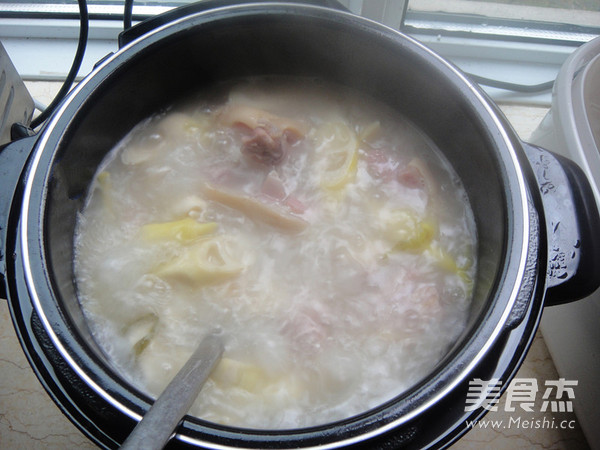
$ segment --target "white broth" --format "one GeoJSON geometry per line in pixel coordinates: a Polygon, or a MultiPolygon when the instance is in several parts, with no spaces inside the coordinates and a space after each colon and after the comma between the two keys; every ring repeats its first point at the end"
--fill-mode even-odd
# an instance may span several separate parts
{"type": "Polygon", "coordinates": [[[96,341],[127,380],[156,397],[188,358],[203,334],[217,328],[225,338],[225,353],[190,412],[206,420],[229,425],[267,429],[295,428],[326,423],[363,412],[395,397],[425,377],[441,359],[465,328],[472,293],[476,248],[475,226],[464,188],[439,151],[409,121],[375,101],[357,93],[312,80],[245,80],[196,96],[141,123],[109,153],[96,174],[78,223],[75,240],[75,271],[80,302],[96,341]]]}

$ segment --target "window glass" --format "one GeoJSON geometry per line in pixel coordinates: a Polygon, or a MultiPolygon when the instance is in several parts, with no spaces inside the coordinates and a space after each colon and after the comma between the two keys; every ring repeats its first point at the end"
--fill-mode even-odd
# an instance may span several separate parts
{"type": "Polygon", "coordinates": [[[568,40],[567,33],[574,33],[571,39],[584,42],[600,34],[600,0],[409,0],[405,22],[407,29],[437,28],[447,32],[464,32],[479,33],[483,35],[518,36],[529,38],[568,40]]]}
{"type": "Polygon", "coordinates": [[[488,18],[498,18],[518,20],[527,20],[556,23],[563,23],[577,25],[600,26],[600,1],[596,0],[442,0],[410,0],[408,6],[409,13],[420,12],[436,12],[462,14],[476,15],[488,18]]]}
{"type": "MultiPolygon", "coordinates": [[[[484,34],[514,34],[516,29],[529,30],[545,28],[540,24],[550,24],[561,26],[568,31],[584,32],[598,36],[600,27],[600,0],[337,0],[342,4],[354,12],[382,22],[395,28],[405,28],[409,32],[414,29],[419,30],[428,28],[452,31],[482,32],[484,34]],[[475,28],[489,26],[489,31],[475,28]],[[497,28],[504,25],[505,29],[497,28]]],[[[0,0],[0,16],[37,13],[56,15],[67,13],[77,13],[77,0],[0,0]]],[[[163,12],[167,9],[189,3],[194,0],[134,0],[133,6],[135,15],[140,19],[163,12]]],[[[123,10],[124,0],[87,0],[91,17],[117,13],[123,10]]]]}

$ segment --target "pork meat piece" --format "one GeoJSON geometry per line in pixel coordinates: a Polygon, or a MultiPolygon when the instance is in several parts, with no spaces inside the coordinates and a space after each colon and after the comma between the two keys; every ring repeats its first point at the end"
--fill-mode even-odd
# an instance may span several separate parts
{"type": "Polygon", "coordinates": [[[261,163],[269,165],[275,165],[282,161],[285,155],[284,144],[281,134],[261,127],[254,128],[249,136],[244,138],[242,142],[241,152],[245,155],[261,163]]]}

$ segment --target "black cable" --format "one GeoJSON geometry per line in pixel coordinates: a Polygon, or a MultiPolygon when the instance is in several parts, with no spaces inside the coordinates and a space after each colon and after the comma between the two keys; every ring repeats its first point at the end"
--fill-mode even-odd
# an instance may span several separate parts
{"type": "Polygon", "coordinates": [[[69,72],[61,88],[48,107],[32,120],[30,127],[34,129],[46,120],[64,98],[69,91],[80,69],[84,54],[87,42],[89,25],[88,20],[88,13],[86,0],[78,0],[80,20],[80,29],[77,50],[69,72]]]}
{"type": "Polygon", "coordinates": [[[125,0],[124,9],[124,19],[123,26],[124,30],[131,28],[132,24],[133,4],[133,0],[125,0]]]}
{"type": "Polygon", "coordinates": [[[554,81],[545,82],[540,84],[532,85],[525,85],[497,80],[491,79],[468,73],[466,74],[474,81],[485,86],[524,93],[537,93],[547,91],[553,89],[554,81]]]}

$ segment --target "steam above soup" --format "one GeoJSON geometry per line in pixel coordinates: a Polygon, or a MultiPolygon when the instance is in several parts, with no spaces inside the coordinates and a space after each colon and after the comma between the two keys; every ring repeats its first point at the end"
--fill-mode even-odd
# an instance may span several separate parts
{"type": "Polygon", "coordinates": [[[439,151],[407,120],[373,100],[341,88],[312,80],[245,80],[190,99],[139,124],[107,157],[97,172],[77,227],[75,268],[80,301],[97,342],[127,379],[145,391],[157,396],[191,354],[203,334],[217,326],[226,338],[225,357],[214,371],[190,413],[216,423],[265,429],[305,427],[341,419],[370,409],[398,395],[426,376],[446,353],[465,327],[476,266],[474,224],[464,189],[439,151]]]}

